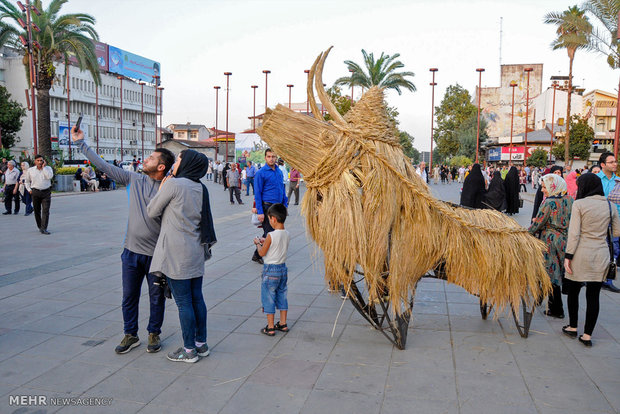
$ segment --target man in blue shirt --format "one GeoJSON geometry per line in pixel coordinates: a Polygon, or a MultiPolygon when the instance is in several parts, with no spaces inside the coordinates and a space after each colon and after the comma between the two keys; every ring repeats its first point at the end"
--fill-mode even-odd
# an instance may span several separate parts
{"type": "MultiPolygon", "coordinates": [[[[616,176],[615,172],[617,168],[617,161],[612,152],[604,152],[599,159],[599,163],[601,171],[596,175],[601,179],[605,196],[607,198],[616,184],[616,180],[620,180],[620,178],[616,176]]],[[[614,286],[612,280],[608,279],[602,284],[602,288],[614,292],[620,292],[620,289],[614,286]]],[[[613,242],[614,248],[614,254],[617,258],[620,251],[619,238],[614,238],[613,242]]],[[[619,212],[620,214],[620,205],[615,204],[619,212]]]]}
{"type": "MultiPolygon", "coordinates": [[[[277,155],[269,148],[265,150],[265,157],[266,165],[261,168],[254,176],[253,184],[255,201],[255,207],[252,211],[258,214],[258,218],[262,223],[263,237],[266,237],[268,233],[274,230],[270,224],[266,212],[272,204],[280,203],[288,208],[288,200],[283,182],[283,174],[276,165],[277,155]]],[[[252,260],[261,264],[264,263],[262,257],[258,253],[256,249],[255,251],[252,260]]]]}
{"type": "Polygon", "coordinates": [[[250,161],[247,162],[248,167],[246,179],[247,179],[246,192],[246,196],[249,196],[249,190],[250,184],[252,187],[253,195],[255,194],[254,179],[257,172],[257,170],[253,163],[250,161]]]}

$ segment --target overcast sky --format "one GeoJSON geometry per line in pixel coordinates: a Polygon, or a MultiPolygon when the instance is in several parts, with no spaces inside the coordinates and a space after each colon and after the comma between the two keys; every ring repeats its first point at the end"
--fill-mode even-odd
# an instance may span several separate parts
{"type": "MultiPolygon", "coordinates": [[[[252,84],[257,84],[257,114],[264,111],[264,69],[269,69],[268,106],[288,102],[288,84],[294,84],[292,101],[305,102],[305,72],[320,52],[334,45],[325,67],[324,82],[330,87],[337,77],[349,75],[343,62],[349,59],[362,63],[361,48],[379,55],[399,53],[406,70],[415,72],[416,92],[387,92],[387,103],[398,107],[400,127],[415,137],[414,146],[421,150],[430,149],[431,81],[430,67],[438,67],[435,101],[439,103],[447,86],[458,82],[474,94],[478,80],[476,67],[484,67],[482,86],[498,86],[500,70],[500,17],[503,17],[502,63],[544,63],[543,88],[550,84],[549,76],[568,73],[568,58],[565,51],[552,51],[549,45],[555,36],[554,27],[543,24],[543,15],[550,11],[561,11],[576,3],[559,0],[481,1],[314,0],[251,0],[205,1],[71,0],[62,9],[66,12],[85,12],[95,16],[101,41],[160,62],[164,100],[164,124],[190,122],[215,126],[215,85],[221,86],[219,128],[225,129],[225,72],[230,71],[229,131],[239,132],[251,126],[247,117],[252,115],[252,84]]],[[[609,69],[604,59],[592,53],[578,51],[574,66],[575,83],[589,90],[596,88],[613,92],[617,88],[619,72],[609,69]]]]}

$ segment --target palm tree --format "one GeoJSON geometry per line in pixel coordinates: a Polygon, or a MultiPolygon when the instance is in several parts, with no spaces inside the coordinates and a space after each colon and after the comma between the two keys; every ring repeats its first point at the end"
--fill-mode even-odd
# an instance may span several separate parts
{"type": "Polygon", "coordinates": [[[569,73],[568,88],[567,111],[565,133],[565,165],[568,165],[569,161],[570,121],[571,117],[572,71],[576,51],[587,47],[592,27],[585,15],[585,10],[581,9],[577,6],[573,6],[562,12],[551,12],[545,15],[544,20],[545,24],[553,24],[557,26],[557,38],[552,42],[551,46],[553,50],[562,49],[566,49],[569,57],[569,73]]]}
{"type": "MultiPolygon", "coordinates": [[[[38,147],[40,154],[51,157],[51,142],[50,111],[49,90],[57,80],[55,63],[60,62],[68,63],[70,56],[74,57],[82,70],[87,69],[91,74],[97,86],[100,84],[99,68],[92,40],[98,40],[98,35],[94,28],[95,20],[93,16],[81,13],[67,14],[59,14],[61,8],[69,0],[52,0],[45,10],[41,0],[36,0],[32,3],[40,11],[40,15],[32,14],[31,19],[40,28],[40,32],[33,31],[32,36],[42,48],[34,50],[33,61],[36,70],[37,116],[38,147]]],[[[7,45],[23,51],[24,57],[23,62],[26,68],[26,76],[29,77],[29,59],[26,48],[19,41],[20,34],[27,39],[27,34],[19,24],[18,19],[26,20],[21,11],[9,0],[0,0],[0,20],[7,20],[0,27],[0,46],[7,45]]]]}
{"type": "Polygon", "coordinates": [[[401,87],[411,91],[416,91],[415,85],[405,77],[414,77],[416,75],[412,72],[395,72],[396,70],[404,67],[404,64],[396,59],[401,55],[397,53],[391,56],[382,52],[380,57],[375,61],[373,53],[369,54],[362,48],[366,73],[363,68],[355,62],[348,60],[344,62],[351,73],[350,77],[342,77],[336,80],[335,85],[360,86],[366,88],[370,88],[376,86],[387,89],[394,89],[401,95],[401,87]]]}
{"type": "Polygon", "coordinates": [[[618,15],[620,12],[620,0],[589,0],[584,6],[585,10],[598,20],[605,30],[593,28],[590,38],[589,49],[600,53],[607,56],[607,62],[612,69],[620,68],[620,44],[617,39],[618,27],[618,15]]]}

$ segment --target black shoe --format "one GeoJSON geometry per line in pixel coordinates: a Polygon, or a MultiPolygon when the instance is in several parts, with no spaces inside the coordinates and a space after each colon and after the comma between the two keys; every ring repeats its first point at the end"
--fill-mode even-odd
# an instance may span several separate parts
{"type": "Polygon", "coordinates": [[[577,331],[568,330],[568,328],[571,326],[567,325],[562,328],[562,332],[569,337],[573,338],[573,339],[577,337],[577,331]]]}
{"type": "Polygon", "coordinates": [[[13,213],[9,211],[7,211],[2,214],[4,215],[10,215],[13,213]]]}
{"type": "Polygon", "coordinates": [[[19,214],[19,211],[13,211],[15,212],[12,214],[17,215],[19,214]]]}
{"type": "Polygon", "coordinates": [[[254,256],[252,257],[252,261],[256,262],[260,264],[264,264],[263,258],[262,257],[254,256]]]}
{"type": "Polygon", "coordinates": [[[27,212],[23,215],[26,216],[28,216],[32,214],[32,212],[27,212]]]}
{"type": "Polygon", "coordinates": [[[587,347],[592,347],[592,341],[590,340],[586,340],[582,339],[582,336],[579,336],[578,340],[587,347]]]}
{"type": "Polygon", "coordinates": [[[46,230],[48,229],[40,229],[41,234],[48,235],[52,234],[48,231],[46,230]]]}
{"type": "Polygon", "coordinates": [[[553,317],[559,319],[564,319],[565,315],[563,313],[558,315],[554,313],[549,310],[545,310],[547,311],[542,312],[547,316],[553,317]]]}
{"type": "Polygon", "coordinates": [[[602,286],[603,289],[616,293],[620,292],[620,289],[615,286],[612,281],[607,282],[609,283],[603,283],[602,286]]]}

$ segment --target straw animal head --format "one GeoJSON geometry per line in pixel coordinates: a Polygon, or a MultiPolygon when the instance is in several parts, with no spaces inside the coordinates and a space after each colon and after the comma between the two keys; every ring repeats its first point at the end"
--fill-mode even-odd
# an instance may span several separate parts
{"type": "Polygon", "coordinates": [[[323,66],[330,49],[319,55],[313,65],[308,78],[308,99],[314,117],[297,113],[281,105],[266,113],[265,120],[258,133],[280,156],[304,175],[307,191],[302,201],[302,211],[307,221],[307,230],[324,254],[325,278],[331,286],[349,285],[356,270],[363,272],[370,299],[389,294],[394,311],[400,312],[399,306],[412,294],[419,279],[428,271],[441,265],[449,282],[458,284],[500,310],[509,305],[517,307],[522,297],[528,301],[550,291],[550,283],[543,264],[543,245],[513,220],[497,212],[488,210],[467,210],[451,206],[434,198],[426,185],[413,169],[410,159],[404,155],[386,111],[382,90],[377,87],[370,88],[345,116],[340,115],[323,88],[322,77],[323,66]],[[315,100],[313,84],[321,102],[333,119],[329,122],[324,121],[315,100]]]}

